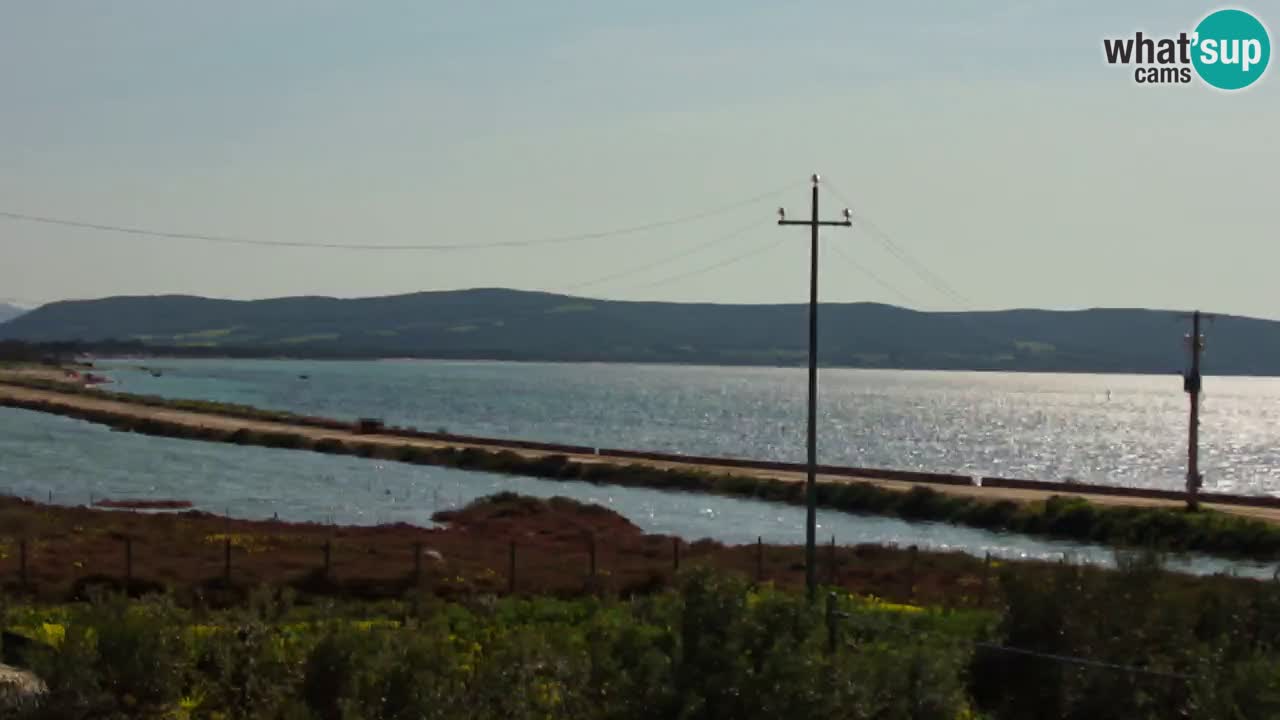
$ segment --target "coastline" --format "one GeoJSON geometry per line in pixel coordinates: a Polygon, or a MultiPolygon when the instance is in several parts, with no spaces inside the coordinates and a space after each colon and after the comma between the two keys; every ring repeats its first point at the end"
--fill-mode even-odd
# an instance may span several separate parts
{"type": "MultiPolygon", "coordinates": [[[[216,404],[137,397],[68,385],[61,370],[46,369],[43,378],[33,369],[23,379],[0,372],[0,405],[73,417],[122,430],[167,437],[338,454],[544,478],[731,496],[794,504],[803,503],[804,472],[774,464],[723,459],[720,463],[628,451],[564,452],[558,446],[491,439],[475,439],[394,428],[363,428],[339,421],[216,404]],[[23,384],[43,381],[43,388],[23,384]]],[[[1026,481],[1011,481],[1015,487],[979,486],[950,477],[903,473],[897,478],[857,474],[853,468],[847,472],[825,472],[819,476],[819,506],[828,510],[896,516],[915,521],[939,521],[994,530],[1099,542],[1119,546],[1155,545],[1165,549],[1269,560],[1280,552],[1280,509],[1263,499],[1254,504],[1229,504],[1205,497],[1206,513],[1185,513],[1181,500],[1147,496],[1135,490],[1081,486],[1039,488],[1026,481]]]]}
{"type": "MultiPolygon", "coordinates": [[[[482,594],[575,597],[598,594],[628,597],[658,592],[672,585],[682,568],[710,567],[795,591],[804,587],[803,546],[767,544],[728,545],[709,540],[689,541],[645,532],[612,510],[563,498],[541,499],[503,493],[434,514],[435,527],[395,524],[355,526],[226,517],[198,511],[152,512],[54,505],[0,495],[0,585],[46,603],[85,598],[95,586],[136,595],[169,590],[183,603],[194,601],[218,606],[242,604],[260,586],[289,587],[305,595],[370,600],[402,598],[406,592],[427,593],[448,599],[482,594]]],[[[953,608],[1000,606],[1002,567],[1049,576],[1061,566],[1055,561],[1020,559],[986,560],[959,552],[862,544],[822,548],[820,568],[824,584],[857,594],[953,608]]],[[[1193,576],[1167,571],[1169,581],[1187,587],[1208,583],[1254,586],[1260,581],[1246,578],[1193,576]]],[[[1079,572],[1102,575],[1116,571],[1098,566],[1079,566],[1079,572]]]]}
{"type": "MultiPolygon", "coordinates": [[[[101,410],[120,420],[122,415],[141,421],[171,421],[194,427],[232,431],[297,432],[313,440],[332,439],[379,445],[511,451],[534,458],[562,456],[573,462],[602,465],[612,459],[638,461],[661,470],[688,470],[713,473],[724,472],[801,483],[805,480],[804,467],[797,463],[677,455],[658,452],[588,448],[583,446],[427,432],[398,428],[381,428],[379,432],[358,432],[355,424],[327,418],[304,417],[288,412],[186,400],[160,400],[110,391],[110,387],[90,389],[62,369],[33,367],[16,370],[0,369],[0,404],[51,402],[70,405],[45,411],[68,415],[73,410],[101,410]],[[193,410],[198,406],[219,407],[219,412],[193,410]],[[65,386],[65,393],[54,386],[65,386]]],[[[926,485],[943,494],[999,501],[1030,502],[1043,501],[1055,495],[1077,497],[1099,505],[1180,508],[1184,505],[1181,492],[1112,486],[987,477],[975,484],[970,477],[944,473],[839,467],[819,465],[818,483],[864,482],[892,491],[907,492],[917,485],[926,485]]],[[[1204,493],[1204,504],[1213,509],[1280,523],[1280,498],[1204,493]]]]}

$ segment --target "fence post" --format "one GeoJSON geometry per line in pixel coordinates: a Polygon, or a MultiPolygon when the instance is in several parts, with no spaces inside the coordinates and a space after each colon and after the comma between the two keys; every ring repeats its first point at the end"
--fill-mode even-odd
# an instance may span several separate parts
{"type": "Polygon", "coordinates": [[[414,585],[417,586],[421,584],[422,545],[422,541],[418,541],[413,544],[414,554],[414,564],[413,577],[414,585]]]}
{"type": "Polygon", "coordinates": [[[908,577],[909,583],[910,595],[914,600],[916,587],[916,569],[918,554],[918,546],[912,545],[909,549],[910,555],[908,577]]]}
{"type": "Polygon", "coordinates": [[[764,537],[760,536],[755,536],[755,583],[764,583],[764,537]]]}
{"type": "Polygon", "coordinates": [[[986,551],[983,567],[981,582],[980,606],[985,607],[988,601],[989,577],[991,565],[991,553],[986,551]]]}
{"type": "Polygon", "coordinates": [[[329,579],[331,574],[331,556],[332,544],[331,539],[326,538],[323,548],[323,576],[325,579],[329,579]]]}
{"type": "Polygon", "coordinates": [[[837,643],[837,634],[836,595],[834,592],[830,592],[827,597],[825,618],[828,632],[828,653],[835,654],[837,643]]]}
{"type": "Polygon", "coordinates": [[[680,568],[680,538],[676,537],[673,540],[673,571],[678,572],[680,568]]]}
{"type": "Polygon", "coordinates": [[[28,563],[27,540],[24,538],[19,541],[20,561],[20,581],[23,588],[26,588],[28,584],[28,563]]]}
{"type": "Polygon", "coordinates": [[[516,542],[513,538],[509,544],[509,557],[508,580],[508,591],[509,595],[514,595],[516,588],[516,542]]]}
{"type": "Polygon", "coordinates": [[[224,543],[224,581],[228,586],[231,582],[232,542],[230,537],[226,537],[224,543]]]}
{"type": "Polygon", "coordinates": [[[836,545],[835,535],[832,535],[829,550],[829,584],[834,586],[837,582],[838,571],[837,570],[836,545]]]}
{"type": "Polygon", "coordinates": [[[592,580],[596,579],[597,571],[597,556],[596,539],[594,533],[588,533],[589,568],[589,573],[592,580]]]}
{"type": "Polygon", "coordinates": [[[127,586],[132,583],[133,575],[133,563],[132,540],[131,536],[124,537],[125,547],[125,577],[127,586]]]}

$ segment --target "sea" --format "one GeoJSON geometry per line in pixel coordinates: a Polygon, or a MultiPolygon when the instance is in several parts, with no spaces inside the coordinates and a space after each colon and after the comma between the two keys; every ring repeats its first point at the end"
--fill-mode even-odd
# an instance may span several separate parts
{"type": "MultiPolygon", "coordinates": [[[[806,377],[804,369],[480,362],[112,359],[95,363],[119,391],[237,403],[344,419],[375,416],[390,424],[479,435],[706,455],[798,461],[804,458],[806,377]]],[[[402,522],[431,526],[431,514],[504,489],[544,497],[562,495],[612,507],[647,531],[732,543],[804,541],[802,508],[757,501],[514,477],[285,450],[215,444],[121,433],[80,420],[0,408],[0,492],[76,506],[102,497],[189,499],[200,509],[237,517],[359,524],[402,522]]],[[[1167,488],[1183,486],[1188,402],[1178,377],[832,370],[819,374],[819,460],[826,463],[1167,488]]],[[[1280,420],[1280,379],[1207,378],[1201,429],[1202,461],[1208,489],[1270,495],[1280,491],[1280,450],[1272,441],[1280,420]]],[[[819,536],[843,544],[878,542],[1007,557],[1075,560],[1110,565],[1115,556],[1107,547],[886,518],[819,512],[819,536]]],[[[1190,572],[1229,571],[1270,578],[1271,567],[1194,556],[1173,561],[1190,572]]]]}
{"type": "MultiPolygon", "coordinates": [[[[803,369],[647,365],[413,361],[323,362],[251,360],[171,360],[148,362],[114,360],[100,363],[123,391],[231,402],[342,419],[377,416],[390,424],[476,435],[704,455],[788,461],[805,460],[807,372],[803,369]]],[[[1188,435],[1188,399],[1179,376],[945,372],[831,369],[819,373],[818,432],[819,463],[1170,489],[1185,487],[1188,435]]],[[[1200,463],[1207,490],[1245,494],[1280,495],[1280,378],[1210,378],[1205,378],[1200,427],[1200,463]]]]}

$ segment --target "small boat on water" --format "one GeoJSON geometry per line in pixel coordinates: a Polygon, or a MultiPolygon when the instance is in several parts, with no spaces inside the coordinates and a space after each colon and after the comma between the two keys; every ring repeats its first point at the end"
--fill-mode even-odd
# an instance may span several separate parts
{"type": "Polygon", "coordinates": [[[162,371],[158,370],[151,370],[150,373],[152,377],[160,377],[163,375],[162,371]]]}
{"type": "Polygon", "coordinates": [[[298,374],[298,379],[303,380],[309,380],[309,375],[305,374],[300,374],[299,376],[298,374]]]}

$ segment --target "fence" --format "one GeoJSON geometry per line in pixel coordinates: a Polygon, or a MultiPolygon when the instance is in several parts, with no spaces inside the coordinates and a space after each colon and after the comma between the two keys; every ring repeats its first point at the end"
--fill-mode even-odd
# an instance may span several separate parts
{"type": "MultiPolygon", "coordinates": [[[[583,533],[577,538],[506,537],[476,538],[463,533],[431,533],[405,528],[396,533],[379,528],[359,529],[345,536],[317,526],[305,535],[277,535],[236,532],[230,524],[216,533],[218,518],[208,518],[196,536],[179,539],[129,533],[0,537],[0,583],[11,590],[49,597],[77,596],[94,583],[137,593],[168,588],[178,591],[212,587],[246,589],[261,585],[294,586],[313,593],[365,597],[393,597],[415,588],[450,596],[469,594],[572,594],[593,593],[642,594],[666,587],[678,573],[691,567],[708,566],[735,572],[757,582],[799,587],[804,579],[803,547],[767,545],[761,537],[749,545],[726,546],[708,540],[690,544],[668,536],[583,533]]],[[[827,585],[903,600],[929,599],[988,604],[994,595],[993,559],[922,553],[914,546],[905,549],[865,546],[840,546],[832,536],[819,555],[819,580],[827,585]]]]}
{"type": "MultiPolygon", "coordinates": [[[[465,570],[483,581],[465,591],[514,595],[563,591],[575,594],[625,590],[636,592],[656,590],[661,586],[609,587],[610,563],[638,550],[601,542],[599,535],[588,533],[582,536],[577,553],[515,539],[483,543],[487,553],[470,559],[465,570]],[[547,581],[549,567],[577,581],[557,586],[547,581]],[[480,560],[497,560],[501,562],[476,565],[480,560]]],[[[456,567],[441,567],[442,557],[426,536],[399,543],[402,553],[391,556],[388,543],[382,543],[383,555],[393,557],[399,568],[383,566],[394,582],[378,584],[367,566],[370,545],[333,536],[306,539],[294,549],[311,557],[291,578],[280,572],[290,558],[276,567],[275,581],[315,591],[367,597],[416,589],[447,590],[456,567]]],[[[646,562],[625,564],[628,572],[658,572],[665,581],[683,568],[711,563],[748,573],[758,583],[780,580],[798,582],[803,578],[802,547],[764,545],[761,537],[752,545],[729,547],[698,543],[689,546],[678,538],[657,537],[662,543],[661,553],[643,553],[646,562]],[[725,553],[734,553],[737,563],[723,563],[725,553]]],[[[923,554],[914,546],[903,549],[881,548],[873,552],[890,553],[900,562],[889,566],[897,582],[871,586],[854,581],[885,574],[886,567],[879,557],[859,568],[856,554],[867,546],[840,546],[832,536],[820,556],[820,576],[827,584],[892,598],[894,588],[904,599],[917,597],[917,582],[929,573],[937,573],[936,559],[958,557],[923,554]]],[[[84,578],[108,585],[134,593],[161,589],[163,584],[140,570],[157,571],[156,557],[180,561],[188,559],[172,547],[125,534],[102,542],[111,550],[98,556],[99,566],[83,568],[84,578]]],[[[1193,676],[1113,663],[1097,659],[978,641],[974,652],[1007,655],[1100,671],[1183,681],[1196,680],[1193,676]]],[[[202,542],[206,562],[216,559],[220,572],[215,576],[191,576],[192,584],[230,588],[240,585],[248,589],[242,568],[253,554],[228,535],[216,543],[202,542]]],[[[9,590],[36,592],[33,567],[41,552],[58,559],[66,548],[57,548],[54,538],[21,537],[8,541],[0,538],[0,547],[16,548],[16,563],[6,584],[9,590]]],[[[983,559],[969,558],[958,574],[978,583],[970,604],[980,607],[994,606],[997,596],[995,561],[989,553],[983,559]]],[[[845,641],[843,622],[849,615],[841,610],[837,593],[826,593],[821,610],[825,626],[828,652],[837,652],[845,641]]],[[[946,597],[950,604],[956,604],[955,584],[951,583],[946,597]]]]}

